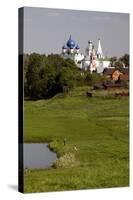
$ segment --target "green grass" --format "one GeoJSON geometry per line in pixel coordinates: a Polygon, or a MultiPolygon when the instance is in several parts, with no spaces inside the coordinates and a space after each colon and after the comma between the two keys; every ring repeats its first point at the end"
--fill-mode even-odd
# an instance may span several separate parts
{"type": "Polygon", "coordinates": [[[25,192],[32,192],[53,191],[64,190],[83,189],[94,188],[111,187],[128,186],[129,182],[129,165],[128,167],[129,153],[129,106],[128,97],[114,98],[114,90],[104,91],[97,91],[93,92],[93,98],[87,98],[85,94],[86,87],[80,88],[80,87],[73,90],[69,96],[58,95],[53,98],[48,100],[30,101],[25,101],[24,108],[25,112],[24,121],[24,138],[25,142],[49,142],[49,146],[57,153],[60,159],[59,164],[56,162],[56,168],[52,168],[43,170],[29,170],[29,172],[25,174],[24,178],[25,182],[24,187],[25,192]],[[64,138],[67,138],[66,145],[63,144],[64,138]],[[62,166],[61,161],[66,158],[66,160],[62,166]],[[73,156],[69,161],[69,155],[73,156]]]}

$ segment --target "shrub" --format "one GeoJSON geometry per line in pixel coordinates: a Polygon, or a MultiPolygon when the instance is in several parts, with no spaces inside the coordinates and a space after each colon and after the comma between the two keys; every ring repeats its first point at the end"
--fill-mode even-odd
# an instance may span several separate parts
{"type": "Polygon", "coordinates": [[[106,78],[104,75],[102,75],[96,73],[92,73],[91,75],[91,73],[87,71],[88,72],[85,72],[84,80],[86,85],[87,85],[91,86],[100,82],[107,79],[106,78]]]}
{"type": "Polygon", "coordinates": [[[58,168],[65,168],[74,167],[79,165],[79,161],[77,161],[74,154],[72,153],[67,153],[65,154],[59,158],[59,159],[54,162],[53,167],[58,168]]]}

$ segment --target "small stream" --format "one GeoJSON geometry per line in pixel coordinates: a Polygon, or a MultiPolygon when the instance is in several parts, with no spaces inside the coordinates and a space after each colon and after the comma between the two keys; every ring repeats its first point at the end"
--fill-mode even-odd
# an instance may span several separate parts
{"type": "Polygon", "coordinates": [[[41,169],[42,167],[42,169],[51,167],[51,166],[53,163],[57,158],[57,157],[56,153],[52,152],[48,147],[48,144],[46,143],[24,143],[24,168],[41,169]]]}

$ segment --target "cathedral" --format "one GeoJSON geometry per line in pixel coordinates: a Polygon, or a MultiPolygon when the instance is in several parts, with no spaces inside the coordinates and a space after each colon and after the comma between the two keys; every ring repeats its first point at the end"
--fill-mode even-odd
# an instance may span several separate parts
{"type": "Polygon", "coordinates": [[[79,68],[83,71],[87,71],[88,69],[92,74],[93,72],[102,73],[105,68],[109,68],[110,66],[110,61],[106,60],[103,55],[101,44],[101,42],[99,38],[98,41],[97,49],[95,49],[95,47],[92,41],[88,41],[88,44],[85,50],[85,54],[80,53],[80,49],[79,44],[74,41],[71,37],[71,34],[67,42],[63,45],[62,49],[62,53],[61,54],[64,59],[71,59],[74,61],[78,68],[79,68]]]}

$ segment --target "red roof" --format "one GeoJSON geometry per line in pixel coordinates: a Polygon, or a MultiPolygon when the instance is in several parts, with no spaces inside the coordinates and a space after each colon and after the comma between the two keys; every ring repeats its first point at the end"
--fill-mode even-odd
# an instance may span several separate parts
{"type": "Polygon", "coordinates": [[[120,76],[120,80],[127,81],[129,81],[129,75],[127,74],[123,74],[121,75],[120,76]]]}
{"type": "Polygon", "coordinates": [[[117,68],[105,68],[103,72],[105,75],[111,75],[117,70],[119,70],[121,73],[126,74],[128,75],[129,73],[129,68],[115,69],[117,68]]]}
{"type": "Polygon", "coordinates": [[[103,72],[105,75],[112,75],[115,70],[113,67],[113,69],[111,68],[105,68],[103,72]]]}

